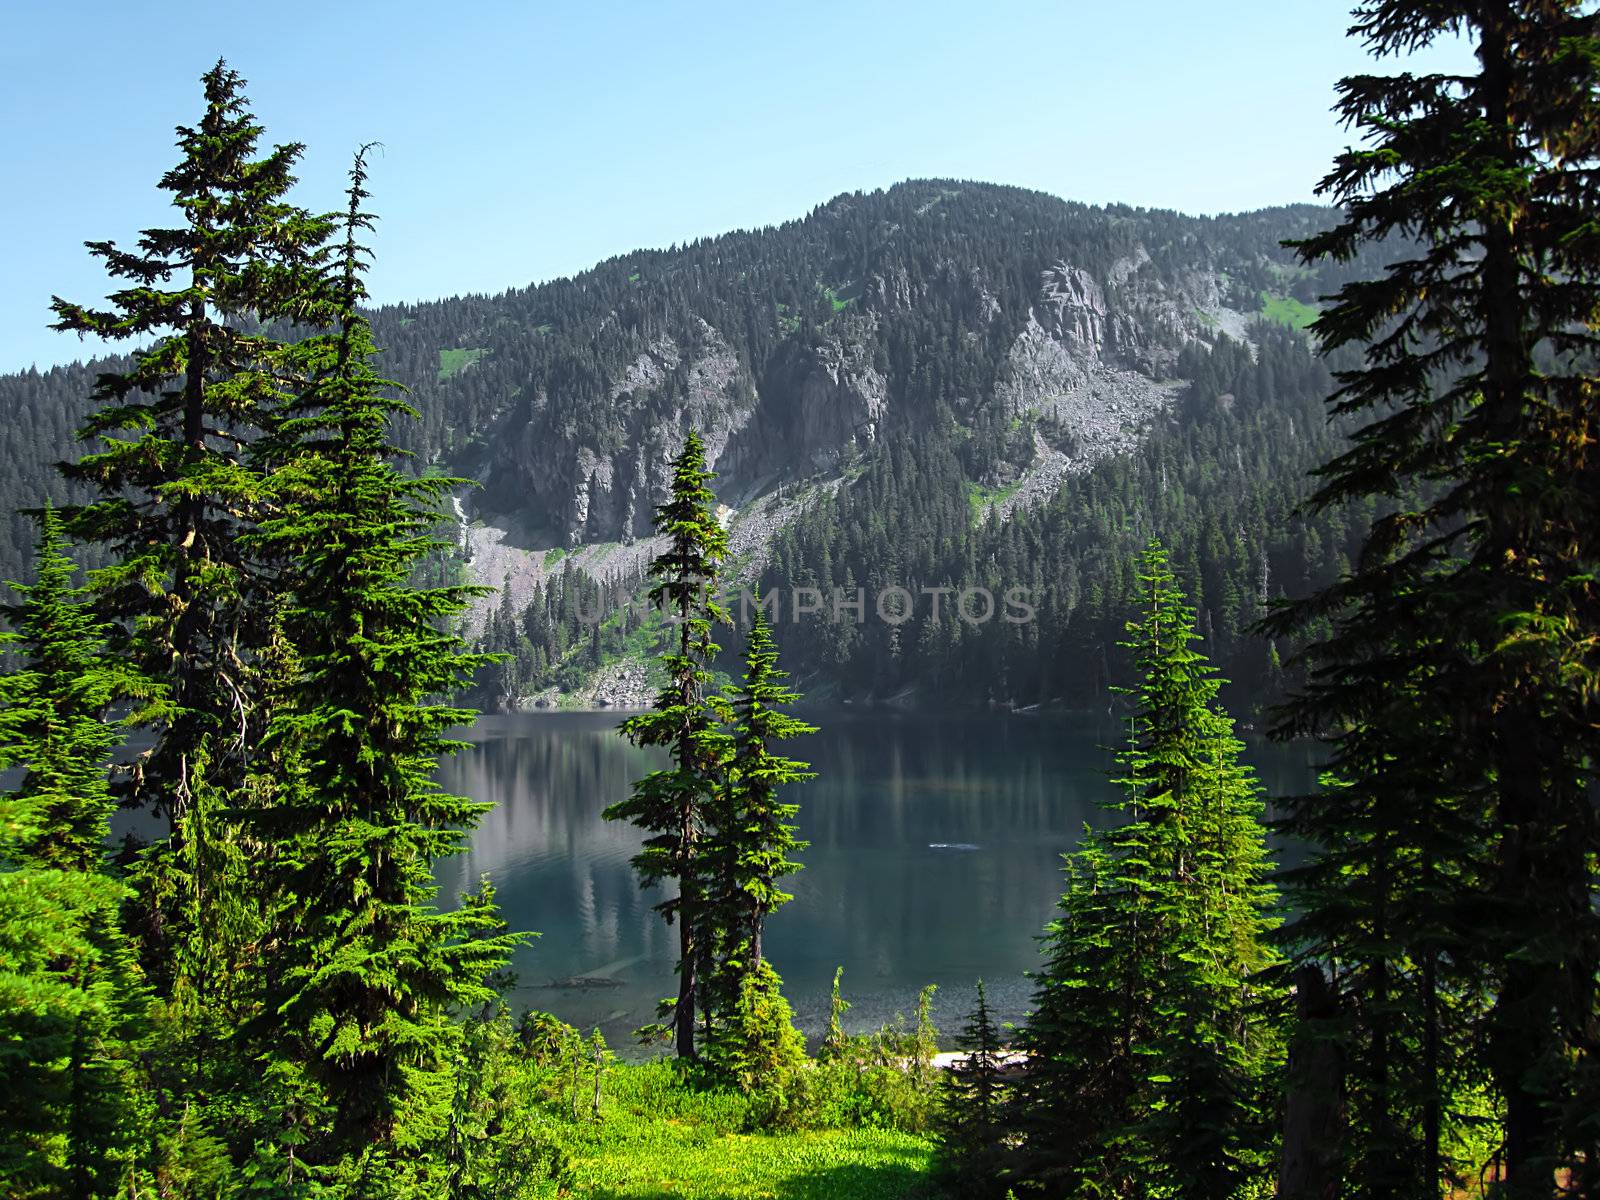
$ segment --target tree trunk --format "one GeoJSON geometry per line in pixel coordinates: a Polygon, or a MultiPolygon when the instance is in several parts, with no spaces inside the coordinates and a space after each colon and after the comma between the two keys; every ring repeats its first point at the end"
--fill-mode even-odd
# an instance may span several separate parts
{"type": "Polygon", "coordinates": [[[1320,968],[1306,964],[1295,973],[1295,991],[1298,1022],[1287,1062],[1287,1092],[1282,1155],[1276,1193],[1278,1200],[1332,1200],[1339,1194],[1343,1109],[1343,1061],[1337,1038],[1339,1019],[1339,1000],[1320,968]]]}
{"type": "Polygon", "coordinates": [[[698,954],[691,921],[687,919],[686,913],[681,907],[678,916],[680,932],[680,989],[674,1015],[676,1038],[676,1052],[679,1058],[692,1059],[696,1055],[695,1040],[696,958],[698,954]]]}

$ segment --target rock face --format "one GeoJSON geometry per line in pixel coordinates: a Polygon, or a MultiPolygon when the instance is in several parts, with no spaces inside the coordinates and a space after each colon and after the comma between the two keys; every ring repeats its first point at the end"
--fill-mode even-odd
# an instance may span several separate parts
{"type": "Polygon", "coordinates": [[[876,441],[889,403],[887,381],[871,362],[878,321],[869,314],[844,322],[838,334],[812,343],[791,342],[779,351],[765,376],[763,392],[772,399],[769,405],[776,438],[766,439],[754,461],[776,473],[793,466],[797,453],[816,470],[831,471],[876,441]]]}
{"type": "Polygon", "coordinates": [[[1099,284],[1084,270],[1060,261],[1044,272],[1041,293],[1042,306],[1049,312],[1054,336],[1075,354],[1086,357],[1098,357],[1104,344],[1108,323],[1106,300],[1099,284]]]}
{"type": "Polygon", "coordinates": [[[666,491],[671,461],[689,428],[698,429],[706,442],[708,460],[715,464],[755,410],[755,394],[747,371],[722,334],[697,317],[682,339],[661,335],[620,371],[608,389],[608,405],[627,431],[622,446],[593,445],[562,437],[561,430],[540,419],[545,403],[534,401],[514,436],[497,441],[486,475],[498,488],[499,507],[515,511],[554,546],[573,547],[593,542],[626,541],[648,533],[654,506],[666,491]]]}
{"type": "Polygon", "coordinates": [[[1108,273],[1105,287],[1085,270],[1060,259],[1042,273],[1039,295],[1011,346],[993,393],[1010,419],[1041,418],[1034,432],[1034,457],[1004,497],[992,503],[1002,515],[1049,498],[1068,475],[1090,469],[1105,458],[1133,450],[1151,421],[1172,403],[1181,387],[1164,377],[1184,344],[1202,340],[1209,327],[1223,325],[1222,313],[1234,316],[1222,303],[1219,280],[1210,276],[1194,275],[1177,291],[1145,281],[1140,275],[1152,260],[1142,252],[1117,261],[1108,273]],[[1129,307],[1113,309],[1108,291],[1129,307]]]}
{"type": "Polygon", "coordinates": [[[572,692],[561,692],[551,689],[529,696],[522,697],[518,707],[526,712],[547,709],[607,710],[612,709],[630,711],[648,708],[655,694],[645,662],[625,659],[602,667],[572,692]]]}

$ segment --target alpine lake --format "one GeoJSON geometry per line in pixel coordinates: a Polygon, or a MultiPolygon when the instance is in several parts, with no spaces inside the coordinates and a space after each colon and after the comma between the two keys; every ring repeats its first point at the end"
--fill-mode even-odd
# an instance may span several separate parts
{"type": "MultiPolygon", "coordinates": [[[[934,1019],[947,1038],[959,1029],[982,977],[998,1018],[1019,1021],[1029,1006],[1029,972],[1040,964],[1039,938],[1062,891],[1062,855],[1076,846],[1086,828],[1115,819],[1101,805],[1115,799],[1113,747],[1126,738],[1126,726],[1110,714],[907,714],[840,708],[801,713],[821,731],[785,744],[784,753],[809,762],[818,777],[791,789],[805,868],[786,882],[794,899],[768,920],[764,951],[782,977],[799,1026],[813,1038],[824,1028],[834,970],[842,966],[847,1030],[864,1031],[915,1012],[919,989],[935,983],[934,1019]]],[[[634,747],[617,733],[621,712],[535,712],[482,717],[465,736],[470,745],[440,767],[442,787],[495,805],[472,834],[467,851],[437,865],[442,902],[492,876],[503,915],[515,930],[539,932],[515,957],[511,1006],[548,1011],[586,1032],[597,1026],[620,1054],[639,1056],[631,1031],[656,1019],[657,1001],[674,993],[677,934],[654,909],[664,893],[640,890],[629,861],[640,845],[639,831],[600,815],[642,776],[666,763],[665,752],[634,747]]],[[[1247,730],[1240,737],[1269,799],[1305,791],[1315,782],[1317,746],[1309,743],[1277,744],[1247,730]]]]}

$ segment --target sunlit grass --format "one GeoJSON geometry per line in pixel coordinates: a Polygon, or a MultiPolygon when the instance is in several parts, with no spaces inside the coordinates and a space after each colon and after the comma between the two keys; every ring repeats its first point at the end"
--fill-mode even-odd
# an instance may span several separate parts
{"type": "Polygon", "coordinates": [[[1263,304],[1262,315],[1269,320],[1296,329],[1305,329],[1319,317],[1320,311],[1315,306],[1309,305],[1291,297],[1281,296],[1263,292],[1262,297],[1263,304]]]}
{"type": "Polygon", "coordinates": [[[484,348],[456,348],[454,349],[440,349],[439,354],[439,363],[437,377],[439,381],[444,381],[466,369],[481,359],[488,351],[484,348]]]}
{"type": "Polygon", "coordinates": [[[695,1090],[679,1085],[670,1062],[613,1067],[606,1077],[606,1099],[600,1120],[574,1127],[564,1143],[568,1159],[561,1183],[562,1195],[638,1200],[672,1197],[684,1200],[883,1200],[924,1195],[932,1146],[926,1139],[891,1129],[852,1129],[752,1135],[740,1131],[745,1109],[743,1098],[728,1089],[695,1090]]]}

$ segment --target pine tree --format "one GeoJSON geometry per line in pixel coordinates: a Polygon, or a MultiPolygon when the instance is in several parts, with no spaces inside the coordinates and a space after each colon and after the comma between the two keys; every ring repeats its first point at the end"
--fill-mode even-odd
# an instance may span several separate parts
{"type": "Polygon", "coordinates": [[[181,160],[159,182],[183,217],[175,228],[145,230],[134,252],[108,241],[87,243],[112,276],[127,283],[102,311],[55,299],[56,329],[143,343],[126,371],[99,375],[93,398],[100,404],[79,435],[97,446],[64,471],[101,497],[65,513],[69,530],[111,560],[92,577],[101,611],[116,621],[123,653],[165,691],[165,703],[146,712],[156,738],[129,776],[133,799],[168,819],[170,837],[148,857],[140,880],[144,958],[161,990],[200,1022],[230,978],[238,940],[230,931],[226,809],[238,799],[249,750],[260,730],[252,660],[264,637],[263,565],[245,553],[258,483],[245,454],[284,396],[289,348],[265,330],[300,316],[318,249],[330,226],[285,200],[302,146],[282,145],[257,158],[261,128],[250,114],[239,75],[220,61],[203,76],[206,109],[197,125],[177,130],[181,160]]]}
{"type": "Polygon", "coordinates": [[[269,903],[261,1016],[250,1032],[274,1100],[276,1120],[262,1135],[288,1149],[281,1174],[291,1182],[295,1169],[363,1191],[381,1177],[389,1195],[405,1182],[434,1195],[445,1172],[428,1161],[448,1131],[459,1027],[451,1015],[494,1000],[485,978],[503,966],[517,938],[485,929],[484,903],[470,899],[452,913],[436,909],[432,864],[461,850],[465,835],[488,805],[442,793],[432,779],[439,759],[459,746],[447,734],[473,714],[436,699],[459,689],[481,663],[448,627],[465,608],[472,589],[418,587],[412,581],[419,564],[442,544],[433,534],[441,495],[454,480],[403,475],[387,433],[392,419],[414,415],[373,372],[371,333],[361,312],[365,165],[364,150],[352,168],[343,249],[327,271],[314,317],[329,329],[299,344],[308,385],[286,410],[266,451],[278,464],[264,483],[274,511],[261,525],[262,550],[284,558],[292,591],[281,621],[294,669],[273,700],[263,748],[283,774],[273,805],[247,813],[254,834],[275,850],[263,866],[269,903]]]}
{"type": "Polygon", "coordinates": [[[1600,17],[1575,0],[1434,3],[1376,0],[1358,7],[1353,31],[1380,57],[1463,35],[1477,53],[1478,69],[1465,75],[1359,76],[1342,81],[1339,110],[1366,143],[1340,155],[1321,189],[1345,214],[1336,228],[1298,244],[1305,261],[1352,259],[1365,245],[1396,235],[1412,240],[1381,277],[1348,283],[1313,328],[1327,351],[1364,347],[1364,362],[1339,374],[1334,411],[1364,423],[1351,448],[1322,469],[1318,508],[1382,499],[1395,507],[1374,524],[1349,578],[1272,619],[1272,632],[1329,630],[1307,657],[1313,673],[1280,725],[1287,733],[1331,733],[1335,790],[1290,805],[1290,828],[1322,848],[1302,882],[1304,954],[1341,957],[1352,973],[1344,983],[1361,1012],[1363,1120],[1347,1168],[1370,1196],[1438,1195],[1451,1173],[1441,1146],[1453,1120],[1452,1043],[1481,1041],[1504,1107],[1505,1194],[1547,1197],[1561,1165],[1592,1176],[1600,1159],[1600,1123],[1595,1122],[1600,924],[1595,903],[1600,830],[1592,793],[1598,741],[1592,703],[1600,645],[1600,527],[1593,331],[1600,318],[1600,234],[1591,217],[1600,198],[1600,17]],[[1477,1016],[1475,995],[1494,996],[1488,1016],[1477,1016]]]}
{"type": "Polygon", "coordinates": [[[792,822],[800,806],[779,800],[779,789],[814,778],[806,764],[775,754],[774,743],[814,732],[816,728],[783,711],[801,698],[783,683],[787,676],[778,666],[778,651],[768,621],[758,605],[748,636],[742,678],[730,699],[735,722],[731,749],[722,772],[722,785],[714,795],[705,854],[709,884],[706,911],[706,942],[711,951],[705,1000],[712,1007],[729,1006],[737,999],[743,977],[761,965],[765,919],[793,897],[781,890],[781,880],[802,868],[788,857],[808,845],[796,838],[792,822]]]}
{"type": "Polygon", "coordinates": [[[1000,1032],[989,1009],[984,983],[978,980],[976,1005],[963,1029],[960,1046],[966,1052],[945,1071],[941,1084],[941,1104],[938,1130],[941,1170],[960,1195],[1003,1195],[1002,1165],[1005,1155],[1007,1085],[1004,1078],[1000,1032]]]}
{"type": "Polygon", "coordinates": [[[95,615],[86,601],[86,590],[72,586],[77,565],[68,557],[61,515],[49,504],[40,513],[33,585],[12,584],[21,602],[0,608],[13,630],[0,639],[19,648],[24,660],[21,670],[10,677],[4,696],[4,730],[14,761],[26,769],[14,799],[33,808],[30,839],[16,843],[13,850],[35,865],[93,872],[102,866],[108,820],[116,803],[110,793],[105,764],[123,736],[122,726],[105,718],[111,705],[154,692],[124,661],[106,652],[110,626],[95,615]]]}
{"type": "Polygon", "coordinates": [[[1059,905],[1061,915],[1048,925],[1043,941],[1044,966],[1035,978],[1034,1005],[1017,1039],[1028,1063],[1006,1119],[1020,1146],[1008,1180],[1032,1186],[1045,1196],[1072,1196],[1092,1184],[1111,1196],[1127,1194],[1130,1185],[1121,1161],[1126,1132],[1136,1119],[1138,1075],[1132,1048],[1148,1037],[1148,1016],[1133,985],[1137,951],[1129,941],[1137,932],[1132,917],[1132,898],[1119,886],[1104,838],[1087,829],[1081,847],[1066,858],[1066,886],[1059,905]]]}
{"type": "Polygon", "coordinates": [[[712,640],[713,623],[728,623],[729,616],[718,600],[718,570],[727,555],[727,536],[716,517],[702,440],[691,430],[674,465],[670,498],[655,511],[655,530],[669,542],[651,566],[650,600],[669,618],[671,643],[660,658],[668,676],[650,711],[628,719],[620,729],[637,746],[669,746],[673,765],[637,781],[630,797],[605,809],[606,820],[629,820],[648,836],[633,863],[643,888],[671,881],[677,893],[655,906],[679,931],[679,994],[672,1008],[676,1051],[681,1058],[695,1057],[695,1010],[708,948],[704,925],[708,870],[702,846],[712,800],[724,777],[729,738],[722,728],[732,717],[726,701],[710,690],[714,678],[709,668],[719,648],[712,640]]]}
{"type": "Polygon", "coordinates": [[[1153,541],[1141,560],[1142,617],[1126,627],[1141,683],[1122,692],[1135,700],[1129,746],[1120,753],[1123,824],[1091,835],[1070,860],[1061,916],[1046,933],[1047,963],[1022,1040],[1032,1062],[1016,1108],[1024,1143],[1018,1172],[1055,1195],[1095,1186],[1116,1194],[1206,1198],[1244,1196],[1266,1167],[1271,1147],[1268,1084],[1278,1051],[1269,1016],[1275,991],[1263,978],[1276,961],[1265,940],[1274,925],[1259,787],[1239,758],[1242,747],[1216,702],[1221,680],[1192,645],[1199,637],[1162,548],[1153,541]]]}
{"type": "Polygon", "coordinates": [[[769,962],[761,962],[741,978],[734,1004],[714,1028],[710,1048],[714,1061],[742,1091],[755,1098],[754,1112],[759,1126],[778,1126],[791,1119],[803,1096],[803,1074],[808,1066],[804,1037],[794,1025],[791,1007],[783,996],[781,980],[769,962]]]}
{"type": "Polygon", "coordinates": [[[107,871],[105,844],[112,801],[105,762],[122,734],[106,710],[143,694],[137,677],[106,651],[107,626],[95,617],[72,579],[76,565],[65,555],[60,516],[48,506],[42,511],[33,585],[13,585],[21,601],[3,609],[13,632],[0,634],[0,646],[18,652],[18,668],[0,677],[0,770],[20,769],[20,782],[0,798],[0,1057],[0,1171],[11,1195],[85,1198],[109,1194],[136,1153],[136,1130],[141,1121],[128,1046],[138,1035],[146,992],[118,918],[129,891],[107,871]]]}

